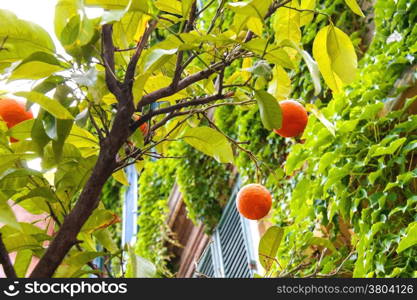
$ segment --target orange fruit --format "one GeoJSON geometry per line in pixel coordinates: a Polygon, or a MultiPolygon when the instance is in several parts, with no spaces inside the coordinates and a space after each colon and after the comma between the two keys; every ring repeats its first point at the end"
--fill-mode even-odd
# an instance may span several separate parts
{"type": "Polygon", "coordinates": [[[240,189],[237,195],[236,202],[237,209],[241,215],[248,219],[255,220],[261,219],[266,216],[269,212],[271,208],[272,204],[272,197],[270,193],[263,185],[257,184],[248,184],[240,189]]]}
{"type": "Polygon", "coordinates": [[[307,112],[303,105],[296,101],[292,100],[286,100],[279,102],[281,108],[282,114],[282,127],[279,129],[273,129],[277,134],[283,137],[294,137],[300,135],[304,130],[307,124],[308,118],[307,112]]]}
{"type": "MultiPolygon", "coordinates": [[[[6,123],[9,129],[20,123],[26,120],[33,119],[33,115],[31,111],[27,111],[23,104],[13,99],[4,98],[0,100],[0,116],[6,123]]],[[[11,142],[17,142],[17,140],[11,137],[11,142]]]]}
{"type": "MultiPolygon", "coordinates": [[[[144,137],[145,136],[146,136],[149,130],[149,127],[147,123],[143,123],[139,128],[141,131],[144,137]]],[[[133,115],[133,119],[136,121],[140,120],[140,116],[136,115],[133,115]]]]}

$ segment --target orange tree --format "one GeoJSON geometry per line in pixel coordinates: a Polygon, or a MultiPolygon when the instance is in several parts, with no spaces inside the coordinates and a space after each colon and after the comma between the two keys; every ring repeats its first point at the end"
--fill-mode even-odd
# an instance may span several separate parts
{"type": "MultiPolygon", "coordinates": [[[[357,61],[353,45],[348,36],[334,25],[330,17],[315,39],[312,57],[302,46],[300,28],[312,22],[315,15],[320,13],[314,0],[217,1],[169,0],[152,1],[142,0],[119,1],[105,0],[58,0],[55,14],[55,34],[66,53],[59,52],[47,32],[35,24],[19,19],[10,12],[1,9],[0,28],[1,47],[0,66],[8,80],[29,80],[33,82],[31,91],[17,92],[13,95],[26,98],[28,107],[35,104],[41,108],[35,119],[27,120],[9,129],[5,125],[1,127],[0,221],[5,224],[1,229],[1,259],[9,277],[15,275],[6,251],[17,252],[15,267],[21,277],[32,255],[40,258],[30,277],[81,276],[86,273],[100,273],[91,263],[91,259],[110,253],[109,259],[119,258],[120,252],[107,229],[119,219],[113,212],[105,209],[99,198],[103,187],[110,177],[125,183],[124,167],[134,164],[140,173],[149,160],[168,158],[167,145],[181,140],[222,163],[234,163],[234,150],[247,153],[239,142],[222,133],[210,117],[212,111],[221,106],[258,105],[263,126],[268,130],[281,129],[282,117],[279,102],[288,96],[288,70],[298,70],[300,61],[304,61],[314,81],[316,94],[321,91],[319,71],[328,86],[337,94],[345,84],[352,82],[355,76],[357,61]],[[8,205],[10,199],[33,213],[46,213],[54,222],[54,233],[51,238],[43,231],[29,223],[17,222],[8,205]],[[102,16],[95,18],[88,18],[88,7],[103,8],[102,16]],[[41,171],[30,169],[27,162],[36,158],[41,158],[41,171]],[[10,136],[20,139],[18,143],[9,143],[10,136]],[[97,243],[108,252],[97,252],[97,243]],[[266,90],[269,79],[275,83],[266,90]]],[[[356,14],[363,15],[355,0],[345,2],[356,14]]]]}

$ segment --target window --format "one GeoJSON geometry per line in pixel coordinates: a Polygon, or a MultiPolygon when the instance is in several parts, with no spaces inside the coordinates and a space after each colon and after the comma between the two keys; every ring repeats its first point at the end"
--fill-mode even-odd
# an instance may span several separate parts
{"type": "Polygon", "coordinates": [[[257,257],[254,241],[258,239],[256,231],[254,229],[255,221],[250,221],[240,216],[236,208],[235,203],[236,194],[240,186],[239,181],[235,186],[234,190],[225,208],[219,224],[213,234],[211,243],[206,248],[197,265],[195,277],[247,278],[252,277],[257,267],[257,257]]]}

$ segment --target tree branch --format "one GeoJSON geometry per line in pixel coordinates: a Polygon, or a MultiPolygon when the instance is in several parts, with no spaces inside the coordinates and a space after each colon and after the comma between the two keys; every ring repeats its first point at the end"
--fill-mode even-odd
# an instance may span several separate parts
{"type": "Polygon", "coordinates": [[[207,78],[211,75],[225,67],[226,63],[228,65],[233,61],[229,61],[225,62],[221,62],[211,65],[210,68],[201,71],[193,74],[179,81],[176,87],[170,86],[160,89],[143,96],[138,106],[137,110],[140,111],[142,107],[152,103],[159,99],[170,96],[185,88],[194,83],[207,78]]]}
{"type": "Polygon", "coordinates": [[[142,52],[147,44],[149,38],[151,34],[155,28],[157,24],[157,20],[152,19],[154,20],[149,21],[148,26],[145,31],[141,39],[138,43],[136,47],[136,50],[129,63],[126,70],[124,82],[126,84],[130,84],[133,82],[135,73],[136,66],[142,52]]]}
{"type": "Polygon", "coordinates": [[[120,84],[112,74],[114,71],[114,53],[115,49],[112,41],[111,30],[111,25],[103,25],[103,47],[102,52],[106,70],[106,82],[110,91],[114,94],[118,101],[118,106],[112,127],[109,133],[100,143],[100,152],[96,163],[89,178],[86,183],[74,207],[71,211],[65,218],[57,234],[49,246],[30,276],[32,278],[42,278],[51,277],[62,262],[66,255],[72,247],[78,243],[77,236],[83,226],[99,203],[99,197],[105,183],[117,166],[116,156],[120,148],[125,142],[130,134],[129,126],[134,110],[131,85],[120,84]]]}
{"type": "Polygon", "coordinates": [[[0,262],[3,266],[3,268],[5,275],[9,278],[17,278],[17,276],[12,263],[11,262],[9,255],[5,246],[3,242],[2,235],[0,232],[0,262]]]}
{"type": "MultiPolygon", "coordinates": [[[[123,83],[119,82],[115,74],[115,64],[114,57],[115,49],[112,38],[112,25],[108,24],[102,26],[102,58],[104,63],[107,87],[115,96],[118,102],[117,111],[113,120],[113,124],[109,132],[100,143],[100,150],[97,161],[73,209],[65,218],[58,232],[30,276],[34,278],[51,277],[62,262],[72,246],[78,243],[77,236],[85,223],[99,203],[99,197],[104,184],[118,166],[116,158],[118,152],[131,133],[130,123],[135,108],[133,103],[132,84],[137,63],[151,33],[157,24],[154,19],[149,24],[128,65],[123,83]]],[[[201,80],[205,79],[229,66],[233,61],[246,53],[241,47],[237,46],[220,62],[214,63],[206,69],[179,80],[175,86],[170,86],[157,90],[142,97],[137,108],[140,112],[144,106],[171,95],[201,80]]],[[[180,113],[181,108],[206,104],[216,100],[226,98],[230,94],[216,94],[173,105],[167,108],[162,108],[143,116],[137,124],[143,123],[149,120],[154,115],[167,113],[171,118],[173,114],[180,113]]],[[[270,15],[283,3],[279,4],[274,3],[268,14],[270,15]]],[[[248,35],[245,41],[249,41],[253,35],[248,35]]],[[[158,126],[164,126],[156,124],[153,128],[154,131],[158,126]]]]}
{"type": "Polygon", "coordinates": [[[111,24],[106,24],[102,26],[102,58],[104,63],[105,69],[105,73],[106,83],[110,91],[114,94],[119,94],[120,90],[119,83],[115,74],[115,67],[114,54],[115,48],[113,43],[112,34],[113,29],[111,24]]]}
{"type": "Polygon", "coordinates": [[[219,94],[202,97],[197,98],[190,101],[181,102],[177,104],[151,111],[143,116],[137,121],[132,124],[130,128],[132,133],[143,124],[149,121],[153,117],[157,115],[174,113],[174,112],[183,108],[207,104],[214,101],[231,97],[231,92],[226,94],[219,94]]]}
{"type": "MultiPolygon", "coordinates": [[[[141,111],[143,107],[152,103],[159,99],[173,95],[179,91],[184,89],[192,84],[201,80],[206,79],[215,73],[220,71],[231,64],[234,60],[240,57],[245,53],[241,48],[236,51],[231,53],[230,57],[226,57],[224,61],[212,64],[209,68],[193,74],[179,81],[175,86],[171,84],[171,85],[152,92],[143,96],[139,102],[138,106],[136,110],[141,111]]],[[[265,16],[265,18],[269,18],[278,8],[287,4],[292,0],[286,0],[281,3],[275,2],[269,7],[268,11],[265,16]]],[[[243,42],[249,42],[255,35],[249,30],[248,33],[243,42]]]]}

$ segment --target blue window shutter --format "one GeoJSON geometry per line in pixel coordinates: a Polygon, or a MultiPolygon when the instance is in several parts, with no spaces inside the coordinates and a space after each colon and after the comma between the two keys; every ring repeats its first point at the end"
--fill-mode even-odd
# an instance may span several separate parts
{"type": "Polygon", "coordinates": [[[134,165],[131,165],[125,168],[126,174],[129,184],[125,192],[123,204],[122,242],[122,246],[133,243],[135,241],[137,233],[137,211],[138,189],[138,183],[137,185],[138,178],[136,170],[134,165]]]}
{"type": "Polygon", "coordinates": [[[215,273],[213,259],[213,254],[210,245],[204,250],[204,251],[200,259],[195,272],[194,277],[212,278],[215,277],[215,273]]]}
{"type": "Polygon", "coordinates": [[[242,217],[237,211],[235,203],[237,192],[240,187],[240,182],[238,181],[235,186],[234,190],[225,208],[220,221],[212,237],[212,243],[206,249],[197,267],[197,271],[208,276],[203,270],[208,270],[207,264],[211,262],[213,270],[212,274],[216,277],[237,278],[245,278],[252,277],[256,267],[256,254],[250,228],[250,221],[242,217]]]}

